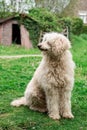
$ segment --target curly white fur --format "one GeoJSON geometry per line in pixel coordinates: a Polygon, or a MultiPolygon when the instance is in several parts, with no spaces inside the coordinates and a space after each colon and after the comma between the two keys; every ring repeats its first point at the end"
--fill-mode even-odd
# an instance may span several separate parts
{"type": "Polygon", "coordinates": [[[74,116],[72,115],[71,108],[71,92],[73,88],[74,80],[74,71],[75,65],[72,59],[72,56],[70,50],[69,52],[70,46],[71,48],[70,42],[66,37],[61,34],[53,32],[51,33],[46,33],[43,38],[42,42],[38,44],[39,49],[42,50],[43,54],[43,57],[41,62],[34,75],[32,79],[28,85],[25,91],[24,97],[21,98],[13,101],[11,104],[11,105],[16,106],[25,105],[29,106],[30,109],[36,110],[42,112],[48,111],[49,117],[50,117],[54,119],[59,119],[61,116],[65,118],[73,118],[74,116]]]}

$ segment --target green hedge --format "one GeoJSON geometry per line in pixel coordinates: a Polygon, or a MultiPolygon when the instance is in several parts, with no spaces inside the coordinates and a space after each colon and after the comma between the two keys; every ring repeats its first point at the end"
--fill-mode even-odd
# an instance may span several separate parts
{"type": "MultiPolygon", "coordinates": [[[[75,17],[77,18],[68,18],[70,17],[64,18],[65,17],[61,18],[60,17],[59,21],[62,28],[66,28],[64,27],[68,26],[69,32],[75,34],[76,35],[80,35],[82,33],[83,27],[83,23],[82,19],[75,17]]],[[[85,29],[84,30],[85,32],[85,29]]]]}

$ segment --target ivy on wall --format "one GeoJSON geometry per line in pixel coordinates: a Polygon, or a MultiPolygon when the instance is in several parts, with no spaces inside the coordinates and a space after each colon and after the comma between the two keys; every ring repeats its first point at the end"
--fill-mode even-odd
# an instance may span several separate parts
{"type": "Polygon", "coordinates": [[[40,27],[38,23],[33,20],[29,18],[25,18],[25,20],[24,18],[22,22],[26,28],[29,32],[30,40],[32,41],[33,45],[33,47],[36,47],[38,43],[40,32],[40,27]]]}

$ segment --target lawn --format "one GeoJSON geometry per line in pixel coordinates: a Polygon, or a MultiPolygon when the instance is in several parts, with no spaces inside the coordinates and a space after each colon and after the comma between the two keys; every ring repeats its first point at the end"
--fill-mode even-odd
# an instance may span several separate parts
{"type": "MultiPolygon", "coordinates": [[[[18,97],[22,96],[27,84],[31,79],[35,70],[40,62],[41,58],[42,57],[30,57],[26,58],[10,59],[0,59],[0,130],[87,130],[87,41],[81,37],[73,36],[72,39],[72,49],[71,49],[73,56],[74,61],[76,62],[75,81],[74,89],[72,95],[72,110],[75,117],[75,118],[70,120],[68,119],[62,119],[58,121],[55,121],[51,119],[45,114],[37,112],[30,110],[26,107],[15,108],[15,107],[10,106],[10,102],[14,99],[18,97]]],[[[16,47],[5,47],[0,46],[1,55],[5,55],[26,54],[34,54],[34,50],[29,52],[29,50],[21,49],[21,48],[17,50],[16,47]]],[[[41,53],[39,51],[35,49],[35,54],[41,53]]]]}
{"type": "Polygon", "coordinates": [[[40,54],[40,53],[39,49],[35,48],[37,49],[31,48],[33,49],[27,49],[23,47],[22,47],[19,45],[14,44],[16,45],[11,44],[13,45],[9,46],[0,45],[0,55],[17,55],[30,54],[40,54]]]}

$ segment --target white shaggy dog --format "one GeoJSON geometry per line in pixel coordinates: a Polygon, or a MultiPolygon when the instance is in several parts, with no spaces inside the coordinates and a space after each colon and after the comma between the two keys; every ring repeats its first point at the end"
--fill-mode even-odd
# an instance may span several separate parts
{"type": "Polygon", "coordinates": [[[20,99],[14,100],[11,104],[11,105],[16,106],[25,105],[29,106],[30,109],[35,110],[42,112],[48,112],[49,116],[50,117],[54,119],[60,119],[61,116],[65,118],[73,118],[74,116],[72,115],[71,108],[71,92],[73,88],[74,80],[74,71],[75,65],[72,59],[72,56],[69,50],[71,46],[69,41],[66,37],[61,34],[60,34],[53,32],[51,33],[46,33],[43,38],[42,42],[38,44],[39,49],[43,52],[43,57],[41,62],[34,75],[32,79],[28,85],[25,91],[24,97],[18,98],[20,99]]]}

